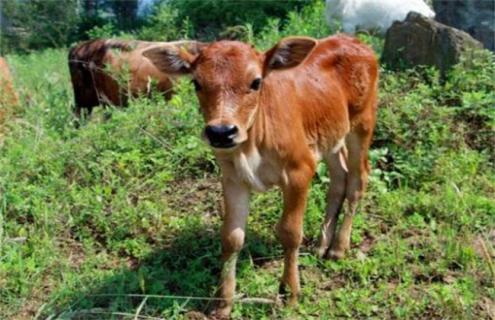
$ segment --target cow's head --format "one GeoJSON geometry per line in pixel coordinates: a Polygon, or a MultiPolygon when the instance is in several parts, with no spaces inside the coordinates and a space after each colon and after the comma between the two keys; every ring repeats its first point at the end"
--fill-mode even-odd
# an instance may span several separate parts
{"type": "Polygon", "coordinates": [[[303,61],[316,44],[316,40],[304,37],[289,37],[282,40],[271,49],[263,53],[257,52],[253,46],[241,42],[229,41],[215,42],[196,51],[184,47],[156,46],[142,53],[148,58],[162,71],[169,74],[191,74],[204,118],[206,123],[205,134],[211,146],[220,149],[231,149],[247,140],[247,133],[255,118],[263,85],[263,79],[273,70],[285,69],[296,66],[303,61]]]}

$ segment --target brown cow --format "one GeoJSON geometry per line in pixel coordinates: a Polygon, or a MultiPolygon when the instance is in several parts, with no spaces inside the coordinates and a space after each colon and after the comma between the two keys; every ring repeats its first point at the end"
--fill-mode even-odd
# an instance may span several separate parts
{"type": "Polygon", "coordinates": [[[0,124],[4,123],[7,116],[14,111],[10,108],[17,106],[19,102],[18,96],[14,88],[12,79],[9,68],[5,59],[0,56],[0,124]]]}
{"type": "Polygon", "coordinates": [[[0,105],[4,106],[11,105],[17,105],[19,102],[17,94],[14,89],[12,79],[8,65],[5,59],[0,56],[0,105]]]}
{"type": "Polygon", "coordinates": [[[282,244],[285,256],[281,290],[290,289],[289,303],[294,304],[300,291],[297,261],[299,247],[302,240],[302,224],[308,191],[318,160],[323,159],[328,165],[331,182],[318,253],[341,259],[349,247],[352,221],[358,202],[366,188],[369,170],[368,153],[376,118],[378,63],[372,50],[354,38],[341,35],[319,40],[302,37],[291,37],[283,39],[273,48],[264,53],[257,52],[252,46],[239,42],[222,41],[214,43],[195,53],[160,47],[143,52],[160,70],[171,74],[192,73],[202,113],[206,122],[205,137],[213,148],[223,174],[222,182],[226,212],[221,230],[223,268],[219,292],[222,299],[214,313],[216,317],[228,317],[231,310],[235,289],[235,268],[236,258],[244,243],[250,191],[263,191],[274,185],[280,186],[283,192],[283,212],[277,227],[277,234],[282,244]],[[345,198],[350,204],[337,234],[336,222],[345,198]]]}
{"type": "Polygon", "coordinates": [[[165,98],[170,99],[172,92],[172,80],[168,75],[161,72],[146,58],[142,55],[142,51],[155,45],[180,47],[187,46],[194,52],[198,43],[194,41],[162,42],[153,42],[122,40],[113,40],[97,39],[81,43],[71,49],[68,56],[70,73],[74,91],[75,101],[75,115],[80,118],[82,109],[86,109],[90,115],[94,106],[105,105],[126,106],[129,92],[132,96],[150,93],[152,80],[156,82],[156,89],[164,94],[165,98]]]}

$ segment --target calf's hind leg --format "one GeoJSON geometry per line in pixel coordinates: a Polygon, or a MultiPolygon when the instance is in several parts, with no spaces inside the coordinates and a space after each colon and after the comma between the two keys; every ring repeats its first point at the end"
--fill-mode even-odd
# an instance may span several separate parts
{"type": "Polygon", "coordinates": [[[346,183],[347,169],[344,162],[346,157],[345,155],[346,151],[344,146],[338,153],[331,153],[325,159],[328,167],[330,178],[330,185],[327,195],[326,216],[321,228],[320,238],[317,253],[320,258],[324,257],[335,235],[338,217],[345,199],[346,191],[346,183]]]}
{"type": "Polygon", "coordinates": [[[371,139],[372,130],[360,130],[349,133],[346,139],[346,144],[348,151],[348,158],[347,162],[348,170],[346,189],[345,196],[349,204],[349,209],[345,214],[337,235],[332,242],[329,254],[330,258],[338,259],[342,258],[350,247],[350,241],[353,217],[355,214],[359,200],[361,199],[367,186],[369,169],[368,156],[368,151],[371,139]]]}

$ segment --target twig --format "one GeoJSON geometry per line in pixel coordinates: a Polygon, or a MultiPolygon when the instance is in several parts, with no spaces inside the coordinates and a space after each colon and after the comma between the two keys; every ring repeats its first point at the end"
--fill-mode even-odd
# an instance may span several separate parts
{"type": "Polygon", "coordinates": [[[26,242],[27,238],[28,237],[15,237],[13,238],[9,238],[5,239],[5,242],[8,243],[10,242],[15,243],[22,243],[26,242]]]}
{"type": "Polygon", "coordinates": [[[139,319],[139,315],[141,312],[141,311],[145,304],[148,298],[149,297],[145,297],[140,304],[137,309],[134,317],[134,320],[138,320],[139,319]]]}
{"type": "Polygon", "coordinates": [[[164,147],[164,148],[168,150],[170,149],[170,145],[169,145],[165,142],[160,139],[144,129],[143,127],[139,127],[140,130],[147,135],[164,147]]]}
{"type": "Polygon", "coordinates": [[[242,304],[275,304],[277,303],[276,300],[267,298],[245,297],[247,298],[242,298],[238,300],[235,301],[242,304]]]}
{"type": "MultiPolygon", "coordinates": [[[[253,258],[250,260],[254,261],[265,260],[270,260],[284,258],[284,255],[282,254],[278,255],[274,255],[272,256],[260,257],[253,258]]],[[[305,256],[309,256],[313,253],[307,252],[302,252],[304,253],[299,253],[298,256],[301,257],[305,256]]]]}
{"type": "Polygon", "coordinates": [[[45,303],[43,303],[36,313],[36,314],[33,319],[35,320],[39,319],[40,316],[42,312],[45,308],[48,305],[45,303]]]}

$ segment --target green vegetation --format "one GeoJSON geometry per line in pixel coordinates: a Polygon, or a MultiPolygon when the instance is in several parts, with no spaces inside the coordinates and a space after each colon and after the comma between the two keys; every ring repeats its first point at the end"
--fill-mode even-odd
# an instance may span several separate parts
{"type": "Polygon", "coordinates": [[[229,0],[150,0],[146,1],[130,0],[11,0],[2,2],[0,6],[0,54],[21,52],[66,46],[94,37],[120,37],[159,41],[175,40],[179,38],[191,38],[207,41],[222,37],[222,31],[233,26],[242,28],[247,24],[258,33],[270,19],[277,18],[285,23],[287,14],[292,10],[298,10],[306,5],[319,0],[251,0],[247,1],[229,0]],[[149,2],[149,8],[143,8],[138,15],[139,3],[149,2]]]}
{"type": "MultiPolygon", "coordinates": [[[[73,128],[72,103],[65,49],[50,49],[26,55],[8,55],[24,105],[7,126],[8,135],[1,138],[0,157],[0,319],[25,319],[33,317],[57,319],[133,319],[137,311],[142,316],[184,319],[191,310],[206,311],[210,302],[183,297],[213,297],[219,271],[221,193],[216,165],[209,149],[200,139],[202,123],[193,89],[186,78],[179,82],[177,95],[167,104],[160,98],[134,99],[126,110],[112,109],[108,120],[101,109],[79,129],[73,128]]],[[[295,309],[262,304],[235,304],[233,319],[488,319],[495,300],[494,250],[495,232],[495,156],[493,152],[495,121],[495,57],[489,52],[473,52],[442,81],[436,70],[419,68],[402,72],[382,70],[377,128],[371,155],[373,167],[369,189],[355,220],[351,252],[343,261],[321,261],[310,253],[317,241],[329,179],[322,164],[314,180],[305,219],[301,264],[303,296],[295,309]]],[[[280,193],[274,191],[253,197],[246,244],[238,263],[238,294],[250,297],[275,298],[282,261],[280,248],[273,231],[281,209],[280,193]]],[[[294,34],[320,37],[330,33],[322,18],[323,3],[317,2],[298,13],[290,12],[284,23],[271,18],[261,30],[247,35],[261,50],[270,47],[283,35],[294,34]]],[[[380,51],[381,40],[364,34],[361,38],[380,51]]]]}

